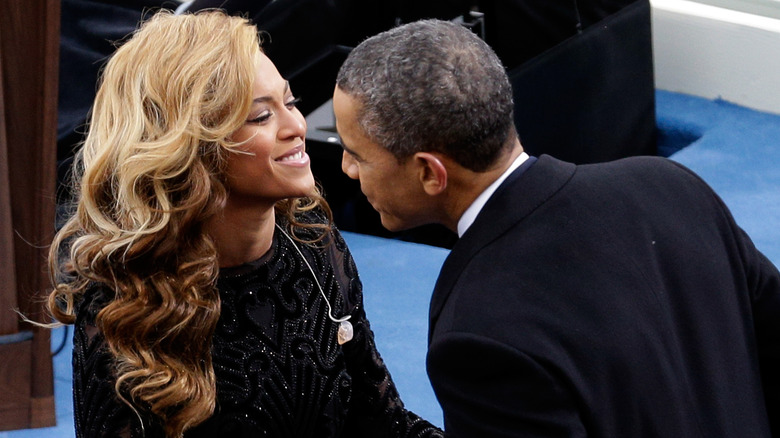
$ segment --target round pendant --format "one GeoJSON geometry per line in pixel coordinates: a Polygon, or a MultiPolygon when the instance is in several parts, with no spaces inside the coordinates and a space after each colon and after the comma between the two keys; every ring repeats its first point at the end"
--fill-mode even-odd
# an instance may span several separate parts
{"type": "Polygon", "coordinates": [[[353,328],[352,324],[348,321],[342,321],[339,326],[338,333],[337,341],[339,345],[343,345],[345,343],[349,341],[353,338],[353,328]]]}

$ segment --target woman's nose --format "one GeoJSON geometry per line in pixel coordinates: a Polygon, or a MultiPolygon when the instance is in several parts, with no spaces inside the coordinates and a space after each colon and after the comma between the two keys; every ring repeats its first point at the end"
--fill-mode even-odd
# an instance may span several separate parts
{"type": "Polygon", "coordinates": [[[279,135],[281,138],[292,137],[296,137],[305,138],[307,125],[305,118],[297,108],[293,107],[292,109],[287,109],[283,110],[281,115],[282,121],[282,125],[279,131],[279,135]]]}

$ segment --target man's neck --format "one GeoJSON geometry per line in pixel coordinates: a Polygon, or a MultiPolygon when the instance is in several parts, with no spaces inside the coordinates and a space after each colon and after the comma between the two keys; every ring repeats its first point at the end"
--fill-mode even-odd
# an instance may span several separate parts
{"type": "Polygon", "coordinates": [[[501,156],[492,167],[482,172],[471,171],[456,164],[449,169],[448,199],[447,216],[444,225],[453,232],[457,232],[458,223],[462,215],[481,194],[506,171],[523,151],[521,144],[518,139],[512,148],[501,156]]]}

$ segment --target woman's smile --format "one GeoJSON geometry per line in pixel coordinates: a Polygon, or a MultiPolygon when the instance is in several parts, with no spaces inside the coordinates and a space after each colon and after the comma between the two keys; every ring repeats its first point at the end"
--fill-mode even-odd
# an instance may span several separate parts
{"type": "Polygon", "coordinates": [[[302,167],[307,165],[310,161],[309,156],[305,151],[305,146],[301,145],[293,149],[281,156],[275,159],[275,161],[287,165],[298,167],[302,167]]]}

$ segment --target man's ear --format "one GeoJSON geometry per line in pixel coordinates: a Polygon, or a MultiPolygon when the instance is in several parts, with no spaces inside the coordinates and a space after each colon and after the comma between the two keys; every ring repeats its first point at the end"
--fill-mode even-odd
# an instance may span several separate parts
{"type": "Polygon", "coordinates": [[[428,195],[434,196],[440,194],[446,189],[448,181],[448,174],[447,169],[443,162],[442,158],[437,154],[425,152],[417,152],[413,157],[418,168],[418,176],[425,191],[428,195]]]}

